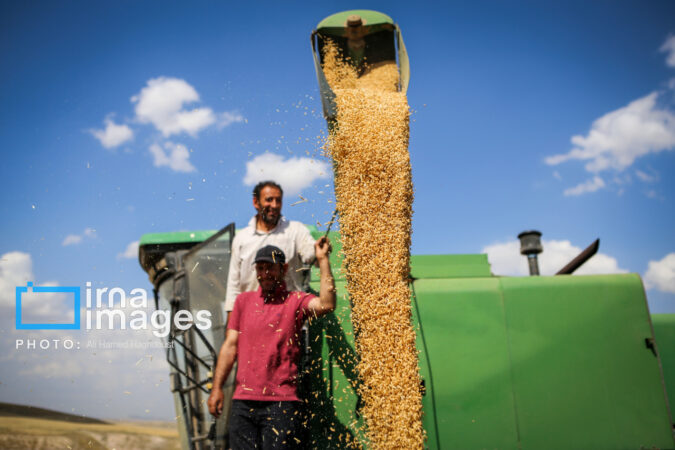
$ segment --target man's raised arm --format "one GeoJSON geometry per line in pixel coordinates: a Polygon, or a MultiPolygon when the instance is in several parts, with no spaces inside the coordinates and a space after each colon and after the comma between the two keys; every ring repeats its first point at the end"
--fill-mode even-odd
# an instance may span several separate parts
{"type": "Polygon", "coordinates": [[[319,297],[313,299],[309,302],[308,307],[311,316],[319,317],[333,311],[336,306],[336,293],[334,281],[331,271],[329,256],[332,249],[329,241],[327,237],[323,237],[315,242],[315,253],[320,272],[320,288],[319,297]]]}

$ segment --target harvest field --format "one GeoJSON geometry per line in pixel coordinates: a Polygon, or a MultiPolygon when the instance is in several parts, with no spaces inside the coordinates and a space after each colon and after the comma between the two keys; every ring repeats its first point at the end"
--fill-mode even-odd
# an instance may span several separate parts
{"type": "Polygon", "coordinates": [[[66,449],[105,449],[109,450],[134,449],[181,449],[174,422],[106,422],[94,419],[83,418],[57,412],[35,408],[30,416],[26,415],[28,408],[17,405],[1,404],[0,409],[0,449],[35,449],[39,450],[66,449]]]}

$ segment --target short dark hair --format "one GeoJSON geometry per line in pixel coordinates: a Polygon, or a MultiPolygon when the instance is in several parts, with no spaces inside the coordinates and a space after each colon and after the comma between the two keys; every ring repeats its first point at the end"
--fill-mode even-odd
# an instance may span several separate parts
{"type": "Polygon", "coordinates": [[[265,180],[267,181],[262,181],[260,182],[254,187],[253,192],[253,197],[257,199],[259,202],[260,198],[260,194],[262,189],[266,187],[272,187],[277,189],[280,191],[282,198],[283,196],[283,190],[280,185],[275,182],[271,180],[265,180]]]}

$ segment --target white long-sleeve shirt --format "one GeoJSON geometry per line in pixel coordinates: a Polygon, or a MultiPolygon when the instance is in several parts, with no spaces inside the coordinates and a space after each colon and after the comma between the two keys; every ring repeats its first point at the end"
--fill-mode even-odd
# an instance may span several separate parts
{"type": "Polygon", "coordinates": [[[277,246],[284,252],[288,265],[288,269],[285,280],[288,291],[301,291],[302,275],[298,270],[305,263],[311,262],[315,255],[314,250],[314,240],[306,226],[300,222],[287,220],[285,217],[281,216],[275,228],[269,232],[257,230],[255,215],[249,222],[248,226],[235,234],[232,244],[232,251],[227,283],[227,291],[225,301],[225,311],[231,312],[238,293],[257,290],[258,284],[254,263],[254,259],[258,250],[264,246],[269,245],[277,246]]]}

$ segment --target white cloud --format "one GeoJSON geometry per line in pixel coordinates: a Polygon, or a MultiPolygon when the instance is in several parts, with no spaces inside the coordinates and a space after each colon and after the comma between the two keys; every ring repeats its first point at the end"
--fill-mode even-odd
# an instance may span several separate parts
{"type": "Polygon", "coordinates": [[[15,251],[3,254],[0,258],[0,306],[15,306],[15,286],[25,285],[28,281],[34,281],[32,270],[32,262],[30,254],[22,252],[15,251]]]}
{"type": "Polygon", "coordinates": [[[675,253],[670,253],[659,261],[650,261],[648,264],[648,269],[644,276],[645,285],[649,289],[656,289],[663,292],[670,293],[675,293],[675,253]]]}
{"type": "Polygon", "coordinates": [[[82,236],[78,235],[71,234],[67,236],[66,237],[62,243],[63,246],[75,245],[80,243],[82,240],[82,236]]]}
{"type": "Polygon", "coordinates": [[[178,172],[192,172],[197,170],[189,161],[189,152],[184,145],[167,141],[164,144],[164,149],[158,144],[152,144],[149,149],[151,154],[153,155],[153,162],[156,167],[168,166],[172,170],[178,172]]]}
{"type": "Polygon", "coordinates": [[[660,108],[657,104],[658,93],[654,92],[644,97],[636,100],[623,107],[608,113],[594,121],[587,136],[576,135],[570,139],[574,146],[568,153],[546,157],[545,162],[550,165],[556,165],[569,160],[577,160],[588,161],[585,166],[586,171],[594,173],[609,169],[623,170],[633,164],[636,159],[645,155],[673,149],[675,145],[675,114],[670,110],[660,108]]]}
{"type": "Polygon", "coordinates": [[[123,124],[121,125],[116,124],[112,119],[106,118],[104,122],[106,126],[101,130],[91,130],[92,135],[99,140],[104,147],[110,149],[118,146],[132,139],[133,137],[133,131],[128,126],[123,124]]]}
{"type": "Polygon", "coordinates": [[[663,44],[660,49],[661,52],[667,53],[666,60],[666,64],[671,67],[675,67],[675,35],[670,35],[663,44]]]}
{"type": "MultiPolygon", "coordinates": [[[[27,282],[36,282],[35,276],[32,271],[32,259],[30,254],[22,252],[15,251],[3,254],[0,258],[0,308],[15,308],[16,302],[16,286],[26,286],[27,282]]],[[[65,306],[69,300],[64,294],[52,293],[35,293],[28,291],[22,295],[22,316],[25,323],[34,322],[38,319],[51,318],[61,319],[64,315],[65,306]]],[[[35,284],[41,286],[58,286],[58,282],[48,281],[35,284]]],[[[71,310],[65,314],[67,320],[71,320],[74,314],[71,305],[71,310]]],[[[0,315],[5,316],[5,311],[0,315]]],[[[11,318],[14,321],[14,313],[11,318]]],[[[50,321],[45,319],[45,323],[50,321]]]]}
{"type": "Polygon", "coordinates": [[[66,236],[62,243],[62,246],[76,245],[82,242],[84,237],[91,238],[95,238],[97,237],[95,228],[89,228],[89,227],[84,230],[82,235],[74,234],[70,234],[66,236]]]}
{"type": "MultiPolygon", "coordinates": [[[[72,323],[74,320],[74,297],[70,294],[47,292],[35,292],[30,288],[27,292],[22,293],[22,322],[27,324],[34,323],[72,323]]],[[[39,287],[55,287],[59,284],[55,282],[39,283],[39,287]]]]}
{"type": "Polygon", "coordinates": [[[166,137],[185,132],[195,137],[200,131],[216,122],[216,116],[210,108],[206,107],[196,108],[189,110],[183,109],[185,105],[199,101],[199,96],[196,90],[183,79],[160,77],[148,80],[146,87],[142,88],[139,94],[131,98],[132,102],[136,103],[135,110],[138,120],[142,123],[151,123],[166,137]]]}
{"type": "Polygon", "coordinates": [[[647,173],[637,169],[636,173],[637,177],[644,182],[648,183],[652,183],[658,181],[658,175],[654,174],[654,175],[647,174],[647,173]]]}
{"type": "Polygon", "coordinates": [[[630,175],[630,174],[625,173],[621,175],[615,175],[613,179],[614,183],[618,185],[624,185],[632,183],[632,179],[630,175]]]}
{"type": "Polygon", "coordinates": [[[286,196],[293,196],[300,193],[303,189],[312,185],[316,179],[328,178],[331,170],[328,163],[321,161],[303,157],[294,157],[284,160],[282,156],[270,153],[266,153],[256,157],[252,160],[246,163],[246,174],[243,180],[244,184],[250,186],[264,180],[273,180],[281,185],[286,196]]]}
{"type": "MultiPolygon", "coordinates": [[[[493,273],[498,275],[521,276],[529,275],[528,263],[526,257],[520,254],[520,244],[519,240],[505,242],[489,245],[483,248],[481,252],[487,254],[493,273]]],[[[553,275],[561,269],[584,249],[573,245],[570,241],[542,240],[543,251],[538,257],[541,275],[553,275]]],[[[620,268],[616,259],[603,253],[598,253],[573,273],[576,275],[625,273],[628,271],[620,268]]]]}
{"type": "Polygon", "coordinates": [[[570,188],[564,190],[563,194],[566,196],[577,196],[586,193],[594,192],[604,187],[605,185],[604,181],[598,175],[593,178],[574,187],[570,188]]]}
{"type": "Polygon", "coordinates": [[[130,243],[129,243],[126,248],[124,252],[118,254],[118,258],[131,259],[138,258],[139,241],[134,241],[130,243]]]}
{"type": "Polygon", "coordinates": [[[226,111],[219,115],[218,127],[223,128],[235,123],[245,122],[245,118],[239,113],[235,111],[226,111]]]}

